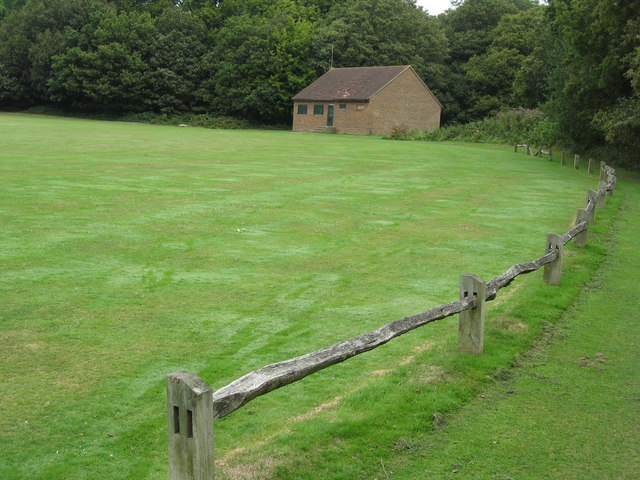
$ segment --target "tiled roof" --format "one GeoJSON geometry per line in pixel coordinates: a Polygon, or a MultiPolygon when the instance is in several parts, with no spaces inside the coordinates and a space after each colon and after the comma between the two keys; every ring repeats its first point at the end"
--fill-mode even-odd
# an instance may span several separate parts
{"type": "Polygon", "coordinates": [[[333,68],[293,97],[293,101],[366,101],[374,95],[396,77],[411,66],[385,66],[367,67],[333,68]]]}

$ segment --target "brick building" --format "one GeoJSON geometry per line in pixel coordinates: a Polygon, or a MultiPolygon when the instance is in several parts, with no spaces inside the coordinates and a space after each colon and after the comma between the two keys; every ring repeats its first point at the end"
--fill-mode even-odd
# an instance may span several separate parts
{"type": "Polygon", "coordinates": [[[380,66],[372,67],[333,68],[293,97],[293,130],[302,132],[319,131],[329,131],[341,133],[387,135],[393,127],[402,126],[420,131],[437,129],[440,124],[440,117],[442,106],[411,66],[380,66]]]}

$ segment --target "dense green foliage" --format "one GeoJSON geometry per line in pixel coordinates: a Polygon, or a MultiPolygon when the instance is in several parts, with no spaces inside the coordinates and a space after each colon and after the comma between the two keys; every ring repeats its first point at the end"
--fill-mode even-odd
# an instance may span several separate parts
{"type": "Polygon", "coordinates": [[[548,7],[535,0],[457,0],[454,8],[436,17],[416,6],[415,0],[144,0],[0,0],[0,108],[20,108],[45,105],[78,113],[97,112],[113,114],[150,113],[165,115],[196,114],[231,117],[254,123],[286,124],[291,121],[291,96],[331,67],[411,64],[444,106],[443,125],[458,125],[478,121],[507,109],[540,109],[545,115],[548,136],[581,153],[615,146],[617,157],[636,167],[640,123],[640,2],[611,3],[606,0],[550,0],[548,7]]]}
{"type": "Polygon", "coordinates": [[[522,54],[528,47],[523,47],[522,37],[531,38],[530,29],[536,29],[535,18],[527,11],[537,6],[537,2],[530,0],[467,0],[460,3],[456,9],[441,17],[450,44],[451,70],[451,79],[448,85],[449,92],[454,98],[456,102],[445,102],[445,111],[443,117],[446,122],[463,123],[481,118],[506,106],[512,106],[511,97],[511,77],[522,61],[522,54]],[[531,26],[511,18],[520,16],[531,17],[531,26]],[[509,24],[520,27],[517,32],[509,32],[509,24]]]}
{"type": "Polygon", "coordinates": [[[557,142],[557,138],[555,126],[544,115],[540,110],[518,109],[514,110],[506,110],[495,115],[484,119],[463,124],[456,124],[433,131],[417,132],[407,132],[403,135],[399,135],[398,139],[405,139],[439,141],[455,140],[460,141],[483,143],[526,143],[541,146],[548,146],[553,145],[557,142]]]}
{"type": "Polygon", "coordinates": [[[149,112],[172,114],[188,112],[230,116],[268,123],[289,123],[291,96],[332,66],[411,65],[446,106],[445,120],[458,122],[480,117],[499,106],[510,95],[501,88],[510,83],[528,47],[513,46],[519,53],[512,61],[504,58],[511,52],[505,26],[493,36],[492,32],[505,14],[524,14],[536,3],[528,0],[470,0],[451,13],[435,18],[415,5],[414,0],[261,0],[185,1],[153,0],[142,2],[130,0],[30,0],[3,4],[5,16],[0,25],[0,106],[17,108],[38,105],[50,105],[78,112],[105,112],[116,113],[149,112]],[[507,60],[511,66],[510,76],[496,77],[490,72],[507,60]],[[492,48],[492,57],[484,62],[476,60],[492,48]],[[490,86],[481,85],[488,74],[496,82],[490,86]],[[473,87],[473,95],[464,87],[467,82],[473,87]]]}
{"type": "Polygon", "coordinates": [[[556,43],[557,61],[548,78],[550,93],[547,108],[564,139],[582,150],[604,145],[607,140],[627,151],[627,157],[636,168],[640,167],[637,152],[640,145],[640,112],[639,108],[640,91],[640,2],[612,2],[605,0],[568,0],[552,2],[548,14],[552,38],[556,43]]]}

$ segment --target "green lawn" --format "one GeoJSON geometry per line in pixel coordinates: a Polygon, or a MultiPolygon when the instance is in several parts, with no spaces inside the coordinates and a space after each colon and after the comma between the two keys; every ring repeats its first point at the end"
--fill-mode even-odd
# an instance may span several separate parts
{"type": "MultiPolygon", "coordinates": [[[[254,369],[335,343],[396,319],[457,298],[459,274],[471,272],[487,280],[514,264],[542,256],[547,231],[566,232],[578,207],[584,207],[586,189],[597,187],[598,177],[496,146],[385,141],[378,138],[263,131],[221,131],[7,114],[0,114],[0,437],[0,479],[168,479],[163,376],[177,370],[194,371],[215,389],[254,369]]],[[[544,286],[536,273],[518,280],[489,307],[485,356],[473,357],[456,354],[457,319],[450,319],[409,334],[381,348],[265,396],[216,423],[216,454],[223,478],[384,478],[384,464],[418,441],[420,433],[432,429],[433,415],[457,410],[540,334],[545,322],[558,318],[597,266],[605,249],[597,234],[590,250],[568,249],[562,288],[544,286]],[[535,315],[526,305],[538,301],[535,315]]],[[[616,210],[616,196],[607,209],[616,210]]]]}
{"type": "Polygon", "coordinates": [[[640,287],[640,177],[618,181],[617,195],[624,197],[624,208],[608,238],[609,252],[595,278],[585,288],[579,300],[563,316],[549,342],[533,349],[511,377],[487,390],[451,419],[450,425],[424,437],[421,444],[388,466],[397,479],[425,478],[489,480],[497,479],[549,480],[637,480],[640,470],[640,398],[638,388],[640,329],[637,293],[640,287]]]}

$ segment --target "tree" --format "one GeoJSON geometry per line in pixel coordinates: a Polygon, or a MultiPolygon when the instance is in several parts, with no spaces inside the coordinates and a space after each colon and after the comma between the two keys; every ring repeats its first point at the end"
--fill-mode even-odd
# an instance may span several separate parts
{"type": "Polygon", "coordinates": [[[314,26],[319,10],[313,6],[305,6],[293,0],[276,0],[247,6],[246,10],[228,18],[220,29],[214,34],[212,51],[204,58],[205,67],[209,70],[201,86],[202,99],[213,111],[223,114],[267,122],[285,123],[290,121],[290,98],[313,79],[314,73],[308,63],[314,26]]]}
{"type": "Polygon", "coordinates": [[[554,66],[559,64],[562,60],[563,51],[555,40],[547,24],[546,8],[542,21],[542,26],[532,51],[523,60],[514,80],[513,86],[514,104],[526,108],[538,108],[549,100],[551,93],[549,78],[554,66]]]}
{"type": "Polygon", "coordinates": [[[205,25],[192,14],[170,5],[154,17],[148,12],[139,9],[119,12],[111,5],[95,15],[80,29],[67,28],[65,32],[67,50],[53,57],[52,74],[48,84],[52,102],[74,109],[119,112],[131,112],[150,111],[169,114],[199,109],[196,103],[196,92],[201,79],[201,59],[207,50],[205,25]]]}
{"type": "Polygon", "coordinates": [[[166,8],[154,21],[154,34],[147,49],[148,57],[146,61],[148,68],[145,73],[143,82],[146,93],[142,103],[144,109],[166,114],[198,110],[202,108],[198,103],[198,89],[204,74],[202,63],[202,59],[210,47],[204,22],[194,15],[176,8],[166,8]]]}
{"type": "Polygon", "coordinates": [[[538,2],[534,0],[466,0],[453,3],[458,6],[442,18],[447,29],[451,47],[452,60],[457,63],[464,63],[474,56],[481,55],[485,53],[492,41],[492,31],[498,24],[504,15],[513,14],[537,6],[538,2]]]}
{"type": "Polygon", "coordinates": [[[314,40],[314,47],[319,71],[325,71],[329,68],[331,47],[333,47],[333,65],[342,67],[359,66],[411,64],[420,76],[439,75],[439,67],[444,64],[448,54],[446,38],[438,22],[416,6],[413,0],[348,0],[335,6],[320,22],[314,40]]]}
{"type": "Polygon", "coordinates": [[[2,20],[7,13],[11,11],[19,8],[23,5],[25,0],[0,0],[0,20],[2,20]]]}
{"type": "Polygon", "coordinates": [[[640,33],[640,22],[637,15],[634,20],[630,19],[625,28],[625,42],[631,47],[636,46],[624,59],[624,63],[628,68],[623,76],[629,81],[632,93],[619,96],[616,103],[609,108],[602,110],[595,115],[593,123],[604,135],[605,140],[610,144],[618,146],[626,157],[621,163],[626,163],[630,168],[640,169],[640,160],[637,153],[640,149],[640,47],[638,40],[638,33],[640,33]]]}
{"type": "Polygon", "coordinates": [[[607,133],[612,140],[620,137],[617,128],[622,125],[618,120],[630,113],[630,121],[627,125],[632,128],[637,118],[633,108],[638,93],[636,85],[637,60],[636,53],[640,43],[639,28],[640,6],[638,2],[613,3],[603,0],[555,0],[550,3],[549,14],[553,37],[562,50],[562,60],[550,75],[549,80],[553,93],[547,109],[567,142],[581,152],[605,144],[607,133]]]}
{"type": "Polygon", "coordinates": [[[331,58],[335,67],[349,67],[383,65],[412,65],[416,72],[434,92],[441,102],[446,104],[447,100],[449,71],[447,64],[448,58],[448,43],[442,27],[436,18],[431,16],[416,6],[414,0],[348,0],[334,6],[319,22],[313,38],[313,66],[317,76],[323,73],[331,67],[331,58]]]}
{"type": "Polygon", "coordinates": [[[528,32],[527,17],[516,15],[539,5],[536,0],[466,0],[453,3],[458,7],[439,17],[450,43],[451,71],[450,77],[456,81],[449,83],[449,90],[453,98],[447,109],[442,113],[445,123],[463,123],[479,119],[497,110],[511,105],[511,92],[513,80],[521,63],[520,50],[531,37],[528,32]]]}
{"type": "Polygon", "coordinates": [[[152,19],[148,13],[131,12],[117,13],[114,7],[103,10],[79,30],[68,28],[65,33],[70,47],[67,51],[55,57],[52,69],[52,77],[49,83],[52,101],[63,106],[84,110],[129,111],[138,111],[142,109],[141,101],[148,93],[144,87],[144,77],[149,68],[147,61],[149,47],[155,33],[152,19]]]}
{"type": "Polygon", "coordinates": [[[99,0],[88,2],[82,0],[29,0],[21,7],[13,10],[0,22],[0,65],[0,105],[27,105],[49,101],[46,86],[50,72],[51,57],[67,49],[62,34],[67,27],[79,28],[87,22],[89,9],[103,2],[99,0]]]}
{"type": "Polygon", "coordinates": [[[518,105],[514,92],[514,84],[517,78],[522,75],[523,65],[530,56],[539,42],[544,26],[544,10],[541,6],[513,14],[504,15],[489,35],[491,42],[485,53],[471,57],[463,67],[465,77],[472,92],[472,97],[467,113],[474,118],[481,118],[505,108],[519,106],[535,107],[529,101],[527,105],[518,105]]]}

